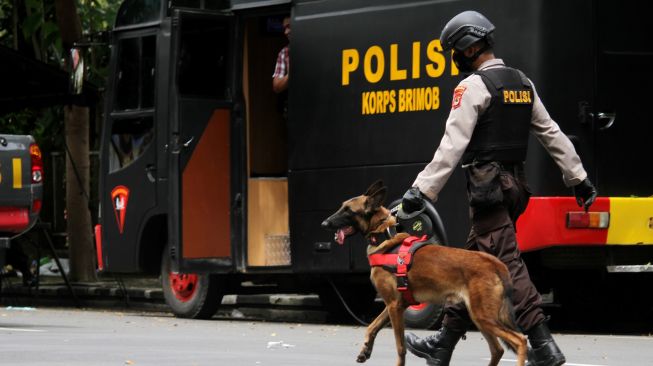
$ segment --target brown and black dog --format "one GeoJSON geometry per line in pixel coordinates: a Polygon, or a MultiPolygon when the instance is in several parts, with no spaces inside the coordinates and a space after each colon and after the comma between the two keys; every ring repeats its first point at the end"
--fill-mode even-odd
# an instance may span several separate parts
{"type": "MultiPolygon", "coordinates": [[[[409,286],[416,301],[426,303],[464,302],[472,320],[488,342],[491,353],[490,366],[498,365],[504,351],[498,340],[503,340],[517,355],[517,366],[524,366],[527,351],[526,338],[515,326],[510,296],[512,284],[507,267],[495,257],[484,253],[436,245],[426,245],[414,253],[411,267],[407,274],[409,286]]],[[[367,237],[374,233],[384,232],[389,227],[396,224],[396,220],[389,210],[382,206],[387,190],[379,180],[369,188],[365,194],[350,199],[344,202],[339,210],[324,221],[322,227],[336,231],[336,241],[341,245],[347,236],[358,232],[367,237]]],[[[404,336],[404,311],[409,306],[397,289],[397,282],[394,275],[382,267],[371,268],[371,280],[386,306],[380,315],[368,326],[362,350],[356,360],[361,363],[370,358],[377,333],[390,321],[394,332],[398,356],[397,365],[404,365],[406,352],[404,336]]],[[[382,253],[402,243],[409,234],[400,233],[376,246],[369,244],[366,254],[382,253]]]]}

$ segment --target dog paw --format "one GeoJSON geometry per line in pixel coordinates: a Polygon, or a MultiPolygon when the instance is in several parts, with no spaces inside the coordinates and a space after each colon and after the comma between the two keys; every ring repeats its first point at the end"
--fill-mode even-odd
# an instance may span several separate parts
{"type": "Polygon", "coordinates": [[[369,355],[364,354],[366,353],[362,353],[360,354],[359,354],[356,360],[359,363],[363,363],[367,361],[368,358],[369,360],[369,355]]]}

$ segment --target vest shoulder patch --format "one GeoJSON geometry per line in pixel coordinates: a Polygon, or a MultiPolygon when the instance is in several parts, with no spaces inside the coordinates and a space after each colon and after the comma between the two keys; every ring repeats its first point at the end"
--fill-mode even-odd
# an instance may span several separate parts
{"type": "Polygon", "coordinates": [[[460,85],[455,88],[453,97],[452,102],[452,109],[457,109],[461,104],[463,95],[466,89],[466,87],[464,86],[460,86],[460,85]]]}

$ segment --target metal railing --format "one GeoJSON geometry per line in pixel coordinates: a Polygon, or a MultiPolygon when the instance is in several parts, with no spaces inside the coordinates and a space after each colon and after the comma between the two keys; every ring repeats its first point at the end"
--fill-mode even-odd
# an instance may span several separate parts
{"type": "MultiPolygon", "coordinates": [[[[43,206],[40,217],[41,216],[42,221],[51,223],[52,233],[58,248],[65,244],[66,234],[66,152],[55,151],[48,154],[44,155],[44,174],[45,172],[43,206]]],[[[92,222],[97,223],[98,208],[99,166],[99,151],[91,151],[89,155],[90,163],[90,189],[87,193],[89,197],[89,208],[92,222]]]]}

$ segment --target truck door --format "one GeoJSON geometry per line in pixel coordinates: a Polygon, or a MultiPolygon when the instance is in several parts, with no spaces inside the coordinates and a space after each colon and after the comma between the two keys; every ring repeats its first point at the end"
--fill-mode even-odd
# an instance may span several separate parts
{"type": "Polygon", "coordinates": [[[650,88],[653,83],[653,74],[648,71],[653,63],[653,46],[648,38],[650,22],[646,13],[635,11],[637,4],[634,0],[627,0],[628,6],[622,2],[596,1],[597,47],[595,106],[593,113],[596,138],[596,177],[600,194],[606,196],[650,196],[653,192],[653,174],[649,167],[650,143],[653,132],[650,105],[653,95],[650,88]]]}
{"type": "Polygon", "coordinates": [[[156,174],[157,148],[155,118],[155,89],[157,33],[155,28],[117,33],[113,57],[116,61],[113,66],[111,85],[109,89],[112,93],[107,103],[107,115],[103,133],[102,175],[103,179],[102,199],[103,234],[105,243],[121,243],[114,245],[104,245],[104,254],[107,259],[107,267],[113,271],[131,271],[138,268],[138,242],[140,233],[152,210],[157,204],[156,195],[157,183],[156,174]]]}
{"type": "Polygon", "coordinates": [[[220,271],[227,272],[233,268],[232,231],[231,224],[234,220],[231,203],[236,201],[232,194],[232,123],[235,119],[233,97],[234,73],[232,55],[234,32],[233,17],[229,15],[175,10],[172,19],[172,76],[170,92],[169,176],[170,188],[169,233],[170,255],[181,271],[196,272],[209,271],[216,272],[220,271]]]}

